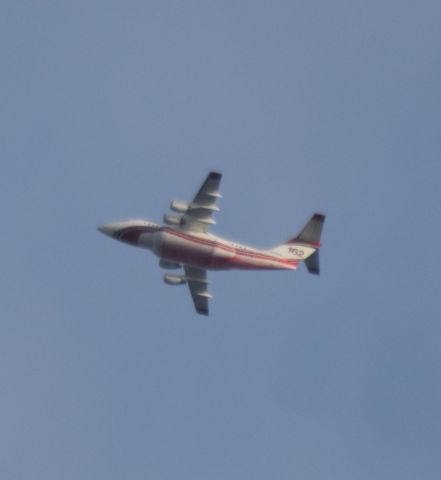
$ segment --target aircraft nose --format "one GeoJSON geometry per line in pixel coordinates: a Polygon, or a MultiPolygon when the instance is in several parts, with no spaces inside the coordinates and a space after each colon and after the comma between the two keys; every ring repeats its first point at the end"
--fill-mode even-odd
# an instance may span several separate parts
{"type": "Polygon", "coordinates": [[[115,224],[104,224],[100,226],[99,225],[98,230],[100,232],[111,237],[113,237],[114,233],[116,232],[117,228],[115,224]]]}

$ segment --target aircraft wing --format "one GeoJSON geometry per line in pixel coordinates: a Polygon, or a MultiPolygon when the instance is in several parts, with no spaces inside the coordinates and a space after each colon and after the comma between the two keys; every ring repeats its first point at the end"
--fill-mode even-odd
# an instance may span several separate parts
{"type": "Polygon", "coordinates": [[[208,315],[209,311],[208,306],[208,300],[212,297],[207,290],[208,281],[207,280],[207,271],[203,269],[188,266],[184,264],[184,269],[187,282],[189,286],[190,291],[196,310],[199,314],[208,315]]]}
{"type": "Polygon", "coordinates": [[[215,204],[217,199],[222,197],[219,192],[219,188],[222,175],[217,172],[210,172],[198,192],[189,206],[188,210],[183,217],[181,225],[183,229],[198,232],[206,232],[209,225],[213,225],[216,223],[213,218],[213,214],[220,210],[215,204]]]}

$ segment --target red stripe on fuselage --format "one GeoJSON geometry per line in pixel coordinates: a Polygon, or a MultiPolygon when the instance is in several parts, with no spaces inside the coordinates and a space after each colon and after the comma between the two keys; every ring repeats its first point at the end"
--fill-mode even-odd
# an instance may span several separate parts
{"type": "MultiPolygon", "coordinates": [[[[228,268],[234,267],[239,268],[277,268],[275,267],[266,266],[259,267],[246,262],[246,260],[242,260],[237,257],[242,257],[275,262],[281,265],[281,268],[291,267],[295,267],[299,264],[298,260],[281,259],[275,256],[269,255],[254,251],[247,251],[227,245],[215,240],[210,240],[197,237],[189,234],[164,227],[160,230],[175,237],[184,239],[192,243],[221,249],[234,254],[235,256],[231,258],[218,259],[219,263],[214,259],[214,268],[222,268],[221,265],[230,265],[228,268]]],[[[193,259],[197,262],[196,258],[193,259]]]]}

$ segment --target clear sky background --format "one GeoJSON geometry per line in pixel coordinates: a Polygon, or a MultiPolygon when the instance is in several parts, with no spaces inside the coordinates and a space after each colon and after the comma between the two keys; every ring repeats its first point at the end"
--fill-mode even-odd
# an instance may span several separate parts
{"type": "Polygon", "coordinates": [[[0,195],[2,234],[0,289],[0,476],[2,480],[146,479],[169,480],[441,479],[441,139],[441,5],[439,1],[93,1],[3,1],[0,7],[0,195]],[[315,210],[327,213],[321,256],[322,274],[318,279],[305,272],[211,272],[211,317],[196,316],[186,287],[165,286],[156,256],[113,241],[95,231],[98,224],[138,216],[159,222],[172,199],[190,199],[212,168],[223,172],[221,210],[214,233],[259,247],[270,247],[294,235],[315,210]]]}

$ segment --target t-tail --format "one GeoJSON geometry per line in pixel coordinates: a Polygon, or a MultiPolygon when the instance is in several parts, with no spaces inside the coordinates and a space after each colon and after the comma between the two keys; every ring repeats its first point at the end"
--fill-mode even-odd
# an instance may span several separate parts
{"type": "Polygon", "coordinates": [[[321,235],[325,218],[324,214],[315,213],[297,236],[272,250],[289,260],[298,261],[304,261],[304,262],[309,273],[317,275],[320,275],[319,252],[321,235]]]}

